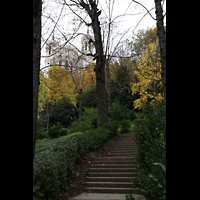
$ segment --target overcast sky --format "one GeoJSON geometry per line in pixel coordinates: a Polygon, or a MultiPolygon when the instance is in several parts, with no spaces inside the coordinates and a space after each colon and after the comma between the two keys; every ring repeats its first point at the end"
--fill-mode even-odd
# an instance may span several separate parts
{"type": "MultiPolygon", "coordinates": [[[[113,19],[117,16],[126,14],[126,16],[117,18],[115,21],[117,26],[116,28],[116,32],[119,33],[129,29],[129,32],[123,37],[129,39],[141,29],[154,28],[156,27],[156,21],[148,14],[144,17],[140,23],[139,22],[141,19],[147,12],[143,7],[137,4],[131,0],[115,0],[114,5],[113,13],[112,18],[113,19]]],[[[63,33],[67,35],[72,34],[76,30],[79,23],[78,17],[75,16],[68,7],[58,4],[64,2],[61,0],[44,0],[43,5],[42,30],[42,34],[43,38],[41,42],[43,47],[44,42],[49,36],[53,29],[55,23],[47,16],[49,16],[56,22],[60,16],[60,18],[58,22],[58,27],[63,33]],[[74,22],[73,19],[78,20],[74,22]],[[61,16],[60,13],[62,9],[61,16]]],[[[109,0],[99,0],[99,4],[98,7],[102,12],[100,16],[101,23],[103,19],[107,21],[106,16],[108,16],[108,9],[107,7],[109,0]]],[[[156,18],[155,13],[155,5],[154,0],[136,0],[145,6],[149,10],[153,17],[156,18]]],[[[83,23],[78,31],[86,34],[87,27],[83,23]]],[[[55,38],[59,38],[63,37],[55,28],[55,38]]],[[[84,12],[80,13],[80,10],[77,10],[77,13],[81,15],[84,19],[86,15],[84,12]]],[[[44,56],[45,56],[45,45],[41,52],[41,56],[44,56]]],[[[44,67],[44,58],[42,57],[41,60],[41,68],[44,67]]],[[[165,0],[163,8],[164,12],[166,11],[166,0],[165,0]]],[[[80,37],[73,41],[75,45],[79,40],[80,42],[80,37]]],[[[164,25],[166,25],[166,16],[164,19],[164,25]]],[[[86,21],[89,21],[90,19],[86,17],[86,21]]],[[[112,4],[114,0],[111,0],[112,4]]],[[[92,32],[90,28],[90,33],[92,32]]],[[[53,37],[51,35],[50,39],[53,37]]],[[[118,40],[116,37],[116,42],[118,40]]]]}

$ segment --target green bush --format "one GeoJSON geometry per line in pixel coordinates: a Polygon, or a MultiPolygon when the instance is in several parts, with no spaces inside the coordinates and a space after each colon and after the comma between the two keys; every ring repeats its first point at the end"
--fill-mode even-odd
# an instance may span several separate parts
{"type": "Polygon", "coordinates": [[[59,134],[59,136],[64,136],[69,134],[70,132],[70,130],[66,128],[62,127],[64,128],[60,129],[59,134]]]}
{"type": "Polygon", "coordinates": [[[49,149],[45,149],[45,150],[35,155],[35,159],[33,161],[33,199],[38,199],[42,200],[51,199],[55,199],[60,189],[71,175],[73,174],[76,162],[78,158],[82,158],[90,151],[96,150],[110,137],[117,133],[111,131],[115,128],[111,128],[115,123],[107,125],[109,126],[104,125],[99,128],[94,130],[90,130],[77,134],[73,134],[71,137],[63,138],[50,145],[49,144],[49,149]]]}
{"type": "Polygon", "coordinates": [[[41,139],[46,138],[46,135],[44,131],[42,130],[44,129],[40,129],[37,134],[36,139],[41,139]]]}
{"type": "Polygon", "coordinates": [[[72,143],[71,138],[66,138],[61,141],[56,142],[52,147],[52,149],[50,149],[40,153],[40,154],[35,156],[35,158],[33,162],[33,195],[34,199],[42,199],[40,200],[51,198],[55,198],[59,191],[61,186],[66,182],[68,176],[71,175],[74,169],[76,158],[77,160],[77,153],[78,147],[77,142],[74,138],[72,143]]]}
{"type": "Polygon", "coordinates": [[[136,159],[137,173],[137,177],[132,180],[135,185],[140,188],[145,198],[150,200],[157,199],[166,199],[166,167],[165,169],[166,163],[166,110],[165,105],[159,104],[155,112],[152,105],[149,104],[142,109],[142,110],[145,115],[145,120],[139,125],[135,126],[134,131],[135,135],[133,138],[137,144],[138,151],[136,159]]]}
{"type": "Polygon", "coordinates": [[[51,138],[57,138],[59,136],[63,136],[69,134],[70,131],[66,128],[64,128],[62,124],[58,122],[57,122],[55,126],[55,124],[46,131],[47,136],[51,138]]]}
{"type": "Polygon", "coordinates": [[[129,120],[123,120],[119,122],[121,133],[127,133],[129,130],[131,125],[129,120]]]}
{"type": "Polygon", "coordinates": [[[119,121],[127,119],[129,120],[133,120],[135,118],[135,114],[134,110],[131,110],[126,107],[126,105],[122,105],[118,102],[120,101],[117,101],[113,102],[112,106],[109,112],[108,111],[109,120],[112,121],[119,121]]]}
{"type": "Polygon", "coordinates": [[[139,126],[145,122],[145,119],[135,119],[133,122],[135,126],[139,126]]]}
{"type": "Polygon", "coordinates": [[[111,136],[115,135],[116,133],[117,135],[117,131],[119,127],[119,122],[117,121],[113,121],[109,123],[104,125],[107,130],[109,131],[111,136]]]}
{"type": "Polygon", "coordinates": [[[90,108],[82,107],[84,108],[84,112],[82,113],[81,122],[80,124],[79,120],[80,119],[78,119],[72,123],[72,124],[71,128],[70,128],[72,132],[84,132],[88,130],[92,130],[96,128],[97,126],[97,121],[94,120],[97,120],[97,108],[90,108]]]}

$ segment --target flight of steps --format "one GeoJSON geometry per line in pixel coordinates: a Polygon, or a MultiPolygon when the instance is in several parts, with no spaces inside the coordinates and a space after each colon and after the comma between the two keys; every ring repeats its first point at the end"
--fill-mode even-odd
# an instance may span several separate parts
{"type": "Polygon", "coordinates": [[[95,158],[91,165],[90,171],[87,177],[87,180],[85,184],[85,188],[86,192],[93,193],[118,193],[127,194],[131,193],[136,194],[141,194],[140,189],[134,186],[130,179],[136,176],[135,158],[137,151],[137,147],[136,143],[132,140],[133,136],[133,133],[128,133],[130,134],[125,135],[105,157],[95,158]]]}

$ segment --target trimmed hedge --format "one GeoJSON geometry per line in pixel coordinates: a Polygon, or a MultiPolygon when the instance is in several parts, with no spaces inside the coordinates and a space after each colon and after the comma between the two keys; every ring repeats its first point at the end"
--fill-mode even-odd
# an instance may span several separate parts
{"type": "Polygon", "coordinates": [[[62,186],[73,173],[75,168],[75,163],[78,158],[82,158],[85,155],[90,151],[96,150],[109,138],[118,132],[114,132],[116,129],[116,124],[114,121],[113,123],[107,124],[99,128],[94,130],[90,130],[83,133],[71,136],[72,137],[64,138],[54,143],[49,150],[36,154],[35,158],[33,162],[33,199],[41,199],[39,200],[48,199],[55,199],[59,191],[62,186]]]}

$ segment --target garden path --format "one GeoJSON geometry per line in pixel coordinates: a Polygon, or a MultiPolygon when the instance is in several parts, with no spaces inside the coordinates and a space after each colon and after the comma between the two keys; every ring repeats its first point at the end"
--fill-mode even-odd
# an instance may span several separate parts
{"type": "Polygon", "coordinates": [[[85,183],[85,187],[86,193],[83,193],[75,197],[68,199],[71,200],[108,200],[106,199],[115,200],[126,200],[125,194],[129,194],[132,193],[136,200],[144,200],[144,198],[141,194],[140,188],[137,188],[132,184],[131,179],[135,177],[136,175],[135,157],[137,153],[137,144],[132,140],[134,133],[130,132],[123,137],[114,147],[113,149],[109,151],[107,155],[103,157],[98,157],[93,160],[91,164],[90,172],[88,173],[87,180],[85,183]]]}

